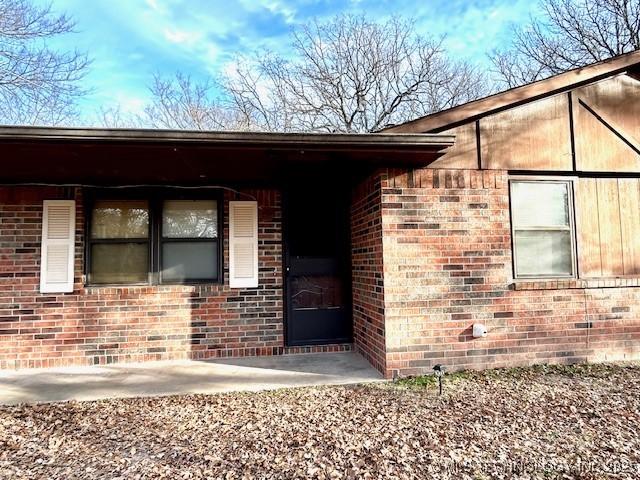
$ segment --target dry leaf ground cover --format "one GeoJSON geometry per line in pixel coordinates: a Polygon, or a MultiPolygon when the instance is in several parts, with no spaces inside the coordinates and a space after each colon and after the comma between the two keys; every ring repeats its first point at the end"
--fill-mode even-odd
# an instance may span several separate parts
{"type": "Polygon", "coordinates": [[[417,379],[396,384],[347,387],[304,388],[271,392],[115,400],[28,406],[0,407],[0,478],[36,478],[72,479],[82,478],[470,478],[640,478],[640,365],[601,366],[545,367],[447,375],[444,396],[438,397],[433,379],[417,379]]]}

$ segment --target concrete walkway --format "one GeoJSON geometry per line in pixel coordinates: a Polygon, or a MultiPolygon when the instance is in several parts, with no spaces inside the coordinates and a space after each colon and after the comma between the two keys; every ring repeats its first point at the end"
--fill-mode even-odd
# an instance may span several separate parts
{"type": "Polygon", "coordinates": [[[0,404],[10,404],[38,402],[53,402],[69,400],[94,400],[108,398],[137,397],[197,393],[208,394],[232,391],[253,391],[303,386],[345,384],[381,381],[383,377],[357,353],[348,352],[259,357],[205,361],[172,361],[85,367],[73,367],[9,371],[0,371],[0,404]]]}

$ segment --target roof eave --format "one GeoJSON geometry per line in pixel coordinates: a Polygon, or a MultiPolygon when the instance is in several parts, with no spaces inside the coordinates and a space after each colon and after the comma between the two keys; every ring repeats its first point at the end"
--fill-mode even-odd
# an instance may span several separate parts
{"type": "Polygon", "coordinates": [[[450,147],[454,144],[455,136],[450,135],[405,133],[401,134],[384,134],[282,133],[219,131],[154,130],[146,129],[61,128],[46,127],[0,126],[0,141],[47,141],[129,143],[205,144],[211,146],[242,147],[298,148],[302,147],[323,150],[343,150],[347,149],[370,150],[404,150],[421,149],[438,150],[450,147]]]}

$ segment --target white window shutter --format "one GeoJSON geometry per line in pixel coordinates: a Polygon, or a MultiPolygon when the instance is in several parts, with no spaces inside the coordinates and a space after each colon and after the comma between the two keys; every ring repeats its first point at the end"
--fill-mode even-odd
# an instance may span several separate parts
{"type": "Polygon", "coordinates": [[[258,214],[257,201],[229,201],[229,275],[231,288],[253,288],[258,286],[258,214]]]}
{"type": "Polygon", "coordinates": [[[40,293],[64,293],[73,291],[75,257],[74,253],[75,239],[75,200],[44,200],[43,205],[43,218],[41,252],[40,293]]]}

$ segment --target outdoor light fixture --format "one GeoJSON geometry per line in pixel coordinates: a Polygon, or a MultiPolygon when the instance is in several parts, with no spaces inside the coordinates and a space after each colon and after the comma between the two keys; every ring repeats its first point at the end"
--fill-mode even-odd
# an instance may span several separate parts
{"type": "Polygon", "coordinates": [[[440,364],[436,364],[433,368],[435,374],[438,379],[439,387],[439,395],[442,395],[443,386],[442,382],[443,378],[443,376],[446,370],[445,366],[440,364]]]}

